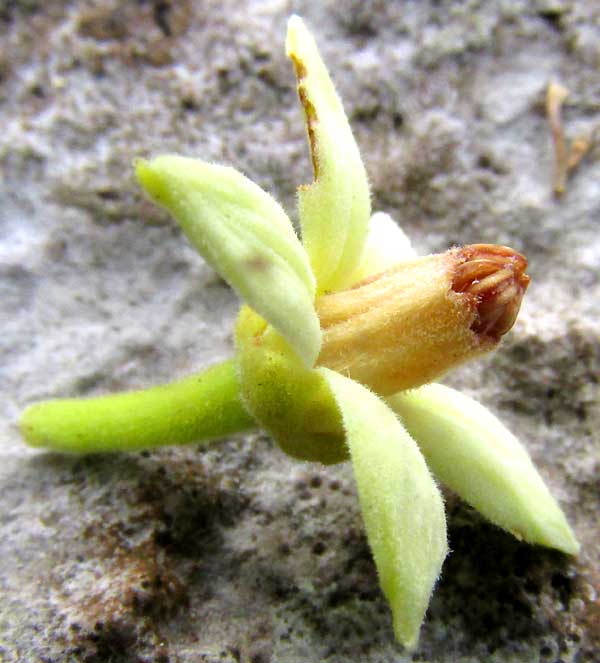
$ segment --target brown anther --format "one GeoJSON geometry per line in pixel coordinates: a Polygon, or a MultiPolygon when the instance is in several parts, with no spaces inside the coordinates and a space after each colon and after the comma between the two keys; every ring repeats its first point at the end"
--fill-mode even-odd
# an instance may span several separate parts
{"type": "Polygon", "coordinates": [[[471,326],[472,330],[479,335],[497,340],[511,329],[517,317],[523,296],[529,284],[530,278],[525,272],[527,261],[523,255],[508,247],[488,244],[477,244],[463,247],[459,252],[461,261],[455,271],[452,283],[452,287],[455,292],[468,294],[472,297],[477,315],[471,326]]]}

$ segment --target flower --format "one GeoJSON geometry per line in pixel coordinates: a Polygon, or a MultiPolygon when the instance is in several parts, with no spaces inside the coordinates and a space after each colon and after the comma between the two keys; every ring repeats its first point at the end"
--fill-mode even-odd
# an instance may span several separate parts
{"type": "Polygon", "coordinates": [[[305,114],[315,182],[298,190],[302,243],[284,211],[275,200],[235,169],[177,156],[164,156],[136,163],[137,177],[152,199],[172,212],[192,244],[245,300],[236,325],[236,358],[184,380],[148,390],[87,400],[61,400],[33,405],[23,415],[20,428],[29,444],[76,452],[141,448],[211,439],[260,424],[284,451],[300,459],[332,463],[351,458],[361,509],[383,592],[392,607],[395,636],[408,648],[416,647],[420,626],[447,551],[444,505],[435,479],[449,486],[490,520],[524,540],[576,554],[579,546],[566,520],[521,444],[489,411],[466,395],[431,381],[458,364],[495,347],[514,322],[528,282],[525,258],[511,249],[492,245],[473,245],[422,258],[416,258],[404,233],[384,214],[371,215],[367,177],[344,111],[314,42],[300,18],[290,18],[286,49],[295,66],[300,100],[305,114]]]}

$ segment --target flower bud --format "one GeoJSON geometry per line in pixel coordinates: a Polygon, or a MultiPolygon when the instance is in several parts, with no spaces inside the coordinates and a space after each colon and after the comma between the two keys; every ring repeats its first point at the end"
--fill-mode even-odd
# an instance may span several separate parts
{"type": "Polygon", "coordinates": [[[525,273],[527,262],[524,256],[507,247],[480,244],[462,247],[402,263],[391,269],[363,280],[350,289],[317,298],[316,307],[323,333],[323,344],[317,363],[363,383],[381,395],[387,395],[430,382],[463,362],[495,348],[501,338],[514,324],[529,278],[525,273]]]}

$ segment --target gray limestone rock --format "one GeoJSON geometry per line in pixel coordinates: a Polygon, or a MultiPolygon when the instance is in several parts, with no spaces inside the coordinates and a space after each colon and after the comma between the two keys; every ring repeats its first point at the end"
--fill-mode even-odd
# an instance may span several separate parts
{"type": "Polygon", "coordinates": [[[396,2],[339,0],[316,3],[265,1],[5,0],[0,6],[0,502],[0,661],[276,663],[539,661],[581,663],[600,657],[599,553],[600,198],[600,159],[597,145],[574,174],[561,201],[552,197],[553,150],[543,105],[547,83],[555,78],[572,90],[564,112],[568,137],[600,127],[600,6],[589,0],[396,2]],[[430,607],[418,651],[410,657],[394,643],[389,610],[380,592],[361,521],[350,467],[301,464],[287,457],[259,432],[206,448],[173,448],[147,453],[76,458],[31,451],[21,442],[15,424],[21,408],[41,398],[102,393],[163,382],[230,355],[237,302],[233,293],[187,245],[175,224],[143,198],[132,177],[132,159],[172,151],[234,165],[276,196],[293,216],[295,187],[312,178],[292,68],[284,54],[285,23],[292,10],[302,14],[316,38],[347,109],[371,179],[374,205],[398,219],[421,252],[436,252],[458,243],[488,242],[512,245],[529,256],[532,281],[518,324],[495,354],[450,376],[449,382],[486,403],[522,438],[584,545],[579,560],[517,542],[447,493],[450,552],[430,607]]]}

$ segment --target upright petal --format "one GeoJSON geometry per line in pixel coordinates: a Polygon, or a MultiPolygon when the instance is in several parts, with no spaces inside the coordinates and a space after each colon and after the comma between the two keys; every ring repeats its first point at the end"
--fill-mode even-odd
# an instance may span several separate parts
{"type": "Polygon", "coordinates": [[[442,498],[417,446],[391,410],[378,397],[361,385],[330,370],[317,369],[325,376],[336,399],[342,415],[349,449],[357,484],[359,498],[368,538],[378,571],[381,587],[392,608],[396,638],[409,649],[416,646],[420,626],[429,602],[429,598],[447,552],[445,518],[442,498]]]}
{"type": "Polygon", "coordinates": [[[352,276],[351,282],[354,284],[370,276],[383,272],[404,261],[415,259],[417,255],[408,237],[397,223],[387,214],[383,212],[375,212],[370,219],[365,246],[359,263],[352,276]]]}
{"type": "Polygon", "coordinates": [[[189,240],[199,252],[230,284],[244,300],[280,332],[308,365],[312,365],[317,357],[321,341],[319,321],[314,308],[315,282],[306,252],[296,236],[290,221],[278,203],[258,186],[232,168],[214,165],[198,160],[176,156],[162,156],[150,161],[139,160],[135,169],[139,181],[155,202],[167,208],[180,224],[189,240]]]}
{"type": "Polygon", "coordinates": [[[525,449],[498,419],[478,402],[455,390],[438,384],[430,384],[415,390],[398,394],[388,399],[389,404],[401,417],[407,429],[416,440],[430,467],[438,479],[447,485],[493,522],[526,541],[556,548],[570,554],[578,554],[579,546],[562,511],[549,492],[525,449]]]}
{"type": "Polygon", "coordinates": [[[330,291],[347,285],[362,253],[370,214],[370,196],[366,173],[341,102],[321,58],[314,40],[299,17],[293,15],[289,20],[286,47],[287,54],[293,61],[298,81],[298,92],[305,114],[315,180],[310,186],[301,187],[299,191],[299,210],[303,240],[316,276],[319,292],[330,291]]]}

